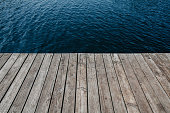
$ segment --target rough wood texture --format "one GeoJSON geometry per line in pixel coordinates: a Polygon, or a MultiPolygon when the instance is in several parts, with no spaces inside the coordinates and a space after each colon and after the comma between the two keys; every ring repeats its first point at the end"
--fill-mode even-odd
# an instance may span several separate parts
{"type": "Polygon", "coordinates": [[[48,54],[8,53],[0,54],[0,113],[62,113],[128,113],[170,113],[170,74],[170,53],[161,53],[115,54],[92,54],[86,53],[56,54],[46,53],[48,54]]]}
{"type": "Polygon", "coordinates": [[[11,53],[4,53],[0,58],[0,69],[1,69],[8,59],[11,55],[11,53]]]}
{"type": "Polygon", "coordinates": [[[70,54],[70,57],[68,69],[66,81],[65,91],[64,95],[63,106],[62,113],[74,113],[75,109],[75,102],[76,94],[75,96],[76,92],[75,93],[76,89],[76,82],[77,66],[77,54],[73,53],[75,54],[70,54]]]}
{"type": "Polygon", "coordinates": [[[24,62],[28,54],[23,54],[19,56],[19,57],[9,71],[5,76],[2,82],[0,82],[0,99],[1,101],[3,97],[8,89],[10,85],[13,81],[17,74],[20,69],[20,68],[24,62]]]}
{"type": "Polygon", "coordinates": [[[59,54],[55,54],[53,57],[50,68],[49,69],[46,79],[45,83],[43,87],[43,88],[38,104],[36,111],[36,113],[47,113],[48,111],[48,110],[50,103],[51,97],[53,90],[54,84],[57,76],[58,68],[60,61],[60,59],[61,55],[59,54]]]}
{"type": "Polygon", "coordinates": [[[3,53],[0,53],[0,59],[3,55],[3,53]]]}
{"type": "Polygon", "coordinates": [[[123,66],[122,66],[119,58],[117,54],[113,54],[112,57],[113,57],[113,61],[117,76],[118,76],[118,81],[119,81],[123,96],[127,107],[127,111],[130,113],[135,113],[133,112],[138,113],[139,113],[138,105],[137,104],[133,94],[127,78],[123,69],[123,66]]]}
{"type": "Polygon", "coordinates": [[[149,67],[145,61],[141,54],[135,54],[135,56],[140,65],[142,70],[146,76],[155,92],[155,93],[158,97],[158,98],[167,112],[169,113],[170,111],[170,100],[168,96],[167,95],[158,81],[149,67]]]}
{"type": "Polygon", "coordinates": [[[78,57],[78,65],[77,76],[77,80],[76,95],[76,113],[87,113],[87,82],[86,77],[87,79],[86,74],[86,58],[85,54],[79,54],[78,57]]]}
{"type": "Polygon", "coordinates": [[[112,98],[113,102],[113,106],[114,106],[115,113],[126,113],[126,108],[122,95],[120,88],[120,87],[117,76],[116,75],[116,74],[113,64],[110,54],[104,54],[103,56],[105,65],[106,71],[108,78],[108,80],[110,88],[112,98]]]}
{"type": "Polygon", "coordinates": [[[62,55],[59,68],[56,81],[54,88],[54,89],[51,101],[49,112],[52,113],[61,113],[62,107],[63,97],[64,93],[65,85],[67,74],[68,67],[69,61],[68,63],[69,59],[69,54],[62,54],[62,55]]]}
{"type": "Polygon", "coordinates": [[[100,107],[99,94],[98,89],[99,91],[98,87],[96,75],[95,62],[94,58],[94,54],[87,54],[87,76],[88,92],[88,109],[89,113],[99,113],[100,111],[100,107]]]}
{"type": "Polygon", "coordinates": [[[44,54],[38,54],[35,59],[25,79],[15,99],[9,111],[9,113],[20,113],[22,110],[24,106],[26,100],[28,96],[33,84],[38,72],[43,60],[44,56],[44,54]]]}
{"type": "Polygon", "coordinates": [[[126,74],[127,78],[132,89],[132,91],[135,97],[137,103],[139,107],[140,112],[143,113],[151,113],[152,111],[146,99],[142,89],[141,88],[137,78],[136,77],[134,72],[128,60],[126,55],[124,54],[120,54],[119,56],[121,60],[122,64],[126,74]]]}
{"type": "Polygon", "coordinates": [[[36,55],[37,54],[30,54],[24,63],[17,76],[13,82],[5,96],[1,102],[0,106],[0,110],[2,113],[7,112],[11,105],[21,85],[25,77],[26,76],[29,69],[30,68],[33,61],[36,55]]]}
{"type": "Polygon", "coordinates": [[[0,83],[4,77],[8,72],[16,60],[18,58],[19,54],[13,54],[8,60],[0,71],[0,83]]]}
{"type": "Polygon", "coordinates": [[[132,54],[128,54],[127,57],[128,55],[128,59],[132,67],[135,74],[138,79],[139,83],[141,86],[145,94],[146,98],[148,101],[154,113],[165,113],[165,111],[162,105],[157,97],[157,96],[154,91],[149,82],[146,76],[143,72],[141,68],[134,55],[132,54]]]}
{"type": "Polygon", "coordinates": [[[28,98],[23,110],[24,113],[31,113],[35,112],[36,107],[41,93],[41,91],[43,87],[44,81],[45,83],[46,76],[48,72],[48,71],[51,61],[53,55],[51,54],[46,54],[46,55],[43,62],[39,72],[33,86],[28,98]]]}
{"type": "Polygon", "coordinates": [[[102,54],[95,54],[96,69],[97,73],[96,72],[98,80],[99,91],[101,106],[101,111],[104,113],[110,113],[114,112],[114,109],[112,105],[112,99],[110,95],[110,87],[109,89],[107,74],[106,75],[103,59],[102,54]]]}
{"type": "Polygon", "coordinates": [[[150,68],[160,83],[169,97],[170,97],[170,81],[168,81],[168,79],[166,77],[165,73],[162,72],[151,58],[148,54],[143,54],[143,56],[145,60],[148,64],[150,68]]]}

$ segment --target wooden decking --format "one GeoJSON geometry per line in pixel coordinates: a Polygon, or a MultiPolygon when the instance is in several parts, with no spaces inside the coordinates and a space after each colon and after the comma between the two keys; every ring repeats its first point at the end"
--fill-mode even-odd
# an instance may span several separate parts
{"type": "Polygon", "coordinates": [[[170,53],[134,54],[86,54],[82,53],[78,54],[74,53],[68,54],[35,54],[17,53],[13,54],[9,53],[0,53],[0,113],[21,113],[19,112],[28,113],[75,113],[128,113],[170,113],[170,53]]]}

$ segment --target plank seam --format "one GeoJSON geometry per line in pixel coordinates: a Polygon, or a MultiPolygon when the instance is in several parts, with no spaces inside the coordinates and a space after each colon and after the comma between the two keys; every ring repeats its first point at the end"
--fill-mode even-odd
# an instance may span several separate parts
{"type": "Polygon", "coordinates": [[[62,101],[61,112],[62,113],[64,104],[64,99],[66,86],[67,79],[68,71],[69,63],[70,57],[70,53],[69,56],[68,62],[66,75],[64,87],[63,97],[62,101]]]}
{"type": "MultiPolygon", "coordinates": [[[[140,87],[141,87],[142,92],[143,92],[146,99],[148,103],[148,104],[150,107],[153,113],[154,113],[154,112],[150,104],[149,105],[149,101],[146,96],[145,92],[144,92],[142,87],[136,74],[131,63],[130,62],[128,56],[127,57],[128,61],[130,65],[132,68],[133,72],[137,79],[140,87]]],[[[150,84],[149,83],[149,85],[150,85],[150,84]]]]}
{"type": "Polygon", "coordinates": [[[3,56],[3,53],[1,53],[0,58],[3,56]]]}
{"type": "MultiPolygon", "coordinates": [[[[8,110],[8,113],[10,109],[18,94],[27,76],[29,71],[31,68],[31,66],[32,66],[34,61],[36,57],[35,57],[27,73],[22,83],[21,84],[21,85],[16,95],[15,96],[15,97],[10,106],[8,110]]],[[[16,75],[12,82],[14,81],[17,75],[25,62],[25,60],[28,58],[28,54],[24,61],[22,65],[16,75]]],[[[36,56],[37,56],[37,55],[36,54],[36,56]]]]}
{"type": "Polygon", "coordinates": [[[118,56],[118,57],[120,61],[124,72],[126,76],[126,78],[127,80],[132,93],[136,103],[139,111],[141,113],[141,111],[138,105],[138,102],[136,100],[136,96],[135,98],[134,91],[133,92],[132,88],[130,84],[130,82],[127,76],[127,74],[125,70],[124,66],[121,59],[119,55],[118,56]]]}
{"type": "MultiPolygon", "coordinates": [[[[5,96],[9,89],[11,85],[15,79],[23,65],[28,56],[28,53],[27,55],[23,62],[22,63],[22,64],[17,72],[15,76],[11,82],[5,93],[0,101],[1,102],[5,96]]],[[[4,77],[0,83],[2,82],[5,77],[4,75],[4,77]]],[[[8,74],[9,71],[6,73],[8,74]]],[[[18,59],[17,57],[16,61],[18,59]]],[[[13,66],[15,63],[14,61],[14,63],[13,66]]],[[[12,65],[11,68],[9,70],[12,68],[12,65]]]]}
{"type": "Polygon", "coordinates": [[[103,56],[103,55],[102,53],[102,57],[105,70],[107,81],[108,86],[111,99],[112,103],[113,112],[115,113],[115,109],[113,104],[113,100],[111,94],[110,85],[109,84],[108,77],[105,64],[103,56]]]}
{"type": "MultiPolygon", "coordinates": [[[[0,82],[1,83],[5,77],[11,69],[12,67],[15,63],[21,54],[19,54],[16,59],[11,66],[3,78],[0,82]]],[[[12,55],[12,53],[8,59],[7,61],[6,59],[6,61],[2,67],[1,70],[3,67],[9,59],[12,55]]]]}
{"type": "MultiPolygon", "coordinates": [[[[0,69],[1,70],[6,63],[12,55],[12,53],[7,59],[0,69]]],[[[1,57],[5,55],[3,53],[3,55],[1,57]]],[[[9,68],[9,70],[10,70],[10,69],[9,68]]]]}
{"type": "Polygon", "coordinates": [[[116,71],[113,59],[113,55],[111,54],[110,54],[112,62],[115,72],[116,78],[118,82],[118,84],[121,94],[123,98],[122,97],[125,107],[127,113],[128,113],[127,106],[125,102],[125,101],[122,90],[120,84],[119,79],[118,81],[118,76],[116,71]]]}
{"type": "MultiPolygon", "coordinates": [[[[161,87],[167,96],[169,97],[167,93],[164,88],[160,82],[157,78],[153,71],[148,64],[145,59],[143,55],[142,56],[143,58],[151,71],[153,73],[154,77],[155,79],[156,77],[156,79],[159,83],[161,87]]],[[[152,59],[156,65],[159,70],[163,73],[162,71],[157,65],[153,59],[152,59]]],[[[150,56],[150,55],[149,54],[149,56],[150,56]]],[[[151,58],[152,58],[152,57],[151,56],[151,58]]]]}
{"type": "Polygon", "coordinates": [[[51,60],[50,58],[50,63],[48,67],[48,70],[46,74],[45,79],[43,83],[42,88],[40,94],[38,98],[38,100],[36,104],[36,106],[34,112],[35,113],[38,106],[39,101],[42,94],[43,89],[46,79],[48,75],[49,69],[51,65],[52,61],[54,57],[54,55],[53,53],[51,60]]]}
{"type": "Polygon", "coordinates": [[[44,59],[45,57],[45,55],[44,55],[40,65],[39,68],[39,69],[36,74],[35,79],[34,77],[33,83],[28,94],[24,104],[22,108],[21,113],[22,113],[27,101],[30,94],[33,86],[34,86],[35,81],[37,77],[41,67],[44,59]]]}
{"type": "Polygon", "coordinates": [[[100,108],[100,112],[102,113],[101,104],[100,95],[99,88],[99,84],[97,74],[96,62],[95,55],[94,53],[94,60],[95,64],[96,76],[97,83],[98,89],[99,101],[100,108]]]}
{"type": "Polygon", "coordinates": [[[143,70],[140,65],[140,64],[137,59],[135,55],[134,56],[137,62],[140,67],[141,70],[145,76],[147,80],[150,85],[150,86],[152,89],[154,93],[158,99],[162,106],[165,112],[167,110],[165,108],[162,104],[162,103],[155,92],[155,91],[152,86],[148,79],[148,78],[143,70]]]}
{"type": "Polygon", "coordinates": [[[87,72],[87,55],[85,55],[86,59],[86,81],[87,93],[87,113],[89,113],[88,100],[88,79],[87,75],[88,77],[87,72]]]}
{"type": "Polygon", "coordinates": [[[61,61],[62,55],[61,53],[60,58],[59,65],[58,66],[56,76],[54,82],[55,80],[54,85],[52,91],[51,98],[50,99],[50,103],[49,104],[47,113],[49,113],[51,103],[53,94],[54,92],[55,87],[57,78],[58,77],[58,73],[61,61]]]}
{"type": "MultiPolygon", "coordinates": [[[[167,65],[163,60],[163,64],[164,64],[166,69],[169,70],[168,68],[167,69],[167,65]]],[[[157,56],[159,60],[161,60],[160,55],[156,54],[156,58],[157,56]]],[[[168,70],[169,75],[170,73],[168,70]]]]}

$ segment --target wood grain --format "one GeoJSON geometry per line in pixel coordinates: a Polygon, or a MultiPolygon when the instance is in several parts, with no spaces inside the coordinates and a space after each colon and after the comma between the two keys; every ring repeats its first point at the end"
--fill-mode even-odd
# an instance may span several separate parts
{"type": "Polygon", "coordinates": [[[63,106],[62,113],[74,113],[75,111],[75,103],[76,105],[75,101],[77,99],[75,99],[76,97],[75,92],[76,94],[75,90],[76,92],[76,80],[77,64],[77,55],[76,53],[74,54],[70,54],[69,66],[68,67],[67,78],[64,97],[63,104],[63,106]]]}
{"type": "Polygon", "coordinates": [[[35,59],[25,79],[15,99],[13,102],[12,106],[10,108],[9,113],[20,113],[22,110],[25,104],[26,100],[33,85],[35,79],[38,73],[39,69],[41,65],[45,54],[38,54],[35,59]]]}
{"type": "Polygon", "coordinates": [[[44,81],[45,83],[46,76],[48,72],[48,71],[51,61],[53,54],[46,54],[41,67],[38,74],[33,86],[28,98],[26,103],[22,112],[32,113],[35,112],[36,107],[41,93],[41,91],[43,87],[44,81]]]}
{"type": "Polygon", "coordinates": [[[85,55],[87,56],[87,76],[88,92],[88,112],[91,113],[100,113],[100,107],[99,94],[98,90],[99,90],[97,82],[96,73],[95,62],[94,58],[94,54],[89,54],[85,55]]]}
{"type": "Polygon", "coordinates": [[[170,113],[170,83],[169,79],[170,67],[170,57],[169,53],[146,53],[124,54],[96,53],[98,54],[90,53],[55,53],[57,54],[49,53],[0,53],[0,113],[72,113],[140,113],[170,113]]]}
{"type": "Polygon", "coordinates": [[[117,54],[113,54],[112,57],[112,58],[114,65],[116,73],[118,77],[118,81],[119,81],[122,93],[127,107],[127,111],[130,113],[136,112],[134,113],[139,113],[138,105],[137,104],[133,94],[127,78],[125,74],[124,70],[122,66],[119,58],[117,54]]]}
{"type": "Polygon", "coordinates": [[[77,76],[77,80],[76,95],[76,113],[87,113],[87,82],[86,77],[87,79],[86,74],[86,58],[85,54],[78,54],[78,65],[77,76]]]}

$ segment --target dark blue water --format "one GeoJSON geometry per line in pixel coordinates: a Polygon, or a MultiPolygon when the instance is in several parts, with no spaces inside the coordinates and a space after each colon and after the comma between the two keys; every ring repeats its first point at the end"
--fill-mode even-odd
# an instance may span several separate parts
{"type": "Polygon", "coordinates": [[[170,52],[170,0],[0,0],[0,52],[170,52]]]}

